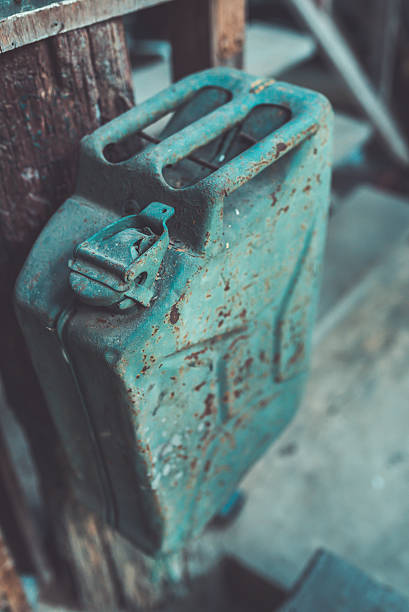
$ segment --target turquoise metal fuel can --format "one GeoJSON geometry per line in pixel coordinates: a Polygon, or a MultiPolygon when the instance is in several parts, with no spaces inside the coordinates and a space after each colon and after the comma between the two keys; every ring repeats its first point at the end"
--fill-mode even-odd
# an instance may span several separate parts
{"type": "Polygon", "coordinates": [[[255,79],[239,71],[218,68],[192,75],[102,127],[82,140],[77,189],[52,217],[34,245],[16,284],[17,313],[67,457],[74,489],[81,500],[146,552],[173,551],[199,532],[226,502],[242,477],[290,421],[299,404],[307,372],[329,201],[332,113],[326,98],[314,92],[272,80],[255,79]]]}

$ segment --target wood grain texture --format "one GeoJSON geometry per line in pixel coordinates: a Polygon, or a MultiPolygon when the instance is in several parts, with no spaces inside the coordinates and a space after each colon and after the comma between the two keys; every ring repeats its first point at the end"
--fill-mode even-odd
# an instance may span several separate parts
{"type": "Polygon", "coordinates": [[[50,541],[55,542],[52,524],[59,497],[65,495],[64,459],[55,429],[45,404],[14,314],[13,290],[16,277],[34,241],[50,216],[74,190],[80,141],[83,136],[134,105],[131,76],[122,21],[117,19],[51,38],[0,56],[0,276],[1,280],[0,333],[2,340],[0,368],[8,399],[26,434],[40,478],[51,530],[50,541]]]}
{"type": "Polygon", "coordinates": [[[133,105],[130,69],[126,52],[123,28],[121,21],[112,21],[68,33],[15,51],[0,57],[0,226],[1,320],[0,326],[3,343],[0,362],[7,393],[14,406],[19,405],[22,412],[27,412],[27,406],[36,411],[38,392],[30,392],[31,379],[27,359],[21,356],[23,351],[12,308],[12,291],[16,277],[35,239],[50,216],[74,190],[80,138],[133,105]]]}
{"type": "Polygon", "coordinates": [[[212,46],[211,50],[212,54],[211,60],[213,65],[223,65],[235,67],[242,67],[245,30],[246,4],[245,0],[212,0],[210,5],[211,11],[211,24],[212,46]]]}
{"type": "Polygon", "coordinates": [[[0,331],[4,344],[0,353],[0,366],[9,400],[26,433],[41,481],[49,531],[49,541],[54,544],[47,551],[56,570],[58,591],[63,571],[72,577],[79,602],[85,609],[112,612],[123,610],[150,609],[166,596],[167,584],[171,581],[166,567],[158,567],[74,499],[65,479],[65,460],[61,450],[58,436],[44,402],[13,312],[12,296],[15,279],[35,239],[48,219],[58,207],[74,191],[80,138],[133,105],[130,71],[121,21],[115,20],[58,36],[0,56],[0,152],[0,272],[2,277],[0,331]]]}
{"type": "Polygon", "coordinates": [[[58,2],[43,3],[38,1],[30,2],[16,0],[14,14],[10,15],[8,10],[3,16],[0,8],[0,54],[25,45],[80,28],[123,15],[168,1],[168,0],[65,0],[58,2]]]}
{"type": "Polygon", "coordinates": [[[31,608],[28,603],[26,598],[12,558],[8,549],[1,531],[0,532],[0,610],[6,612],[30,612],[31,608]]]}
{"type": "Polygon", "coordinates": [[[3,403],[0,389],[0,410],[2,414],[0,419],[0,525],[7,537],[10,550],[18,566],[20,572],[36,574],[40,585],[45,585],[53,579],[53,571],[49,564],[42,540],[36,523],[29,508],[15,462],[17,458],[12,456],[10,449],[10,441],[6,437],[8,431],[4,428],[3,413],[9,413],[8,409],[3,403]]]}
{"type": "Polygon", "coordinates": [[[63,508],[60,534],[65,551],[65,557],[68,562],[76,584],[81,605],[87,610],[98,612],[112,612],[142,610],[163,610],[162,606],[164,601],[168,602],[174,598],[175,592],[187,587],[185,580],[185,551],[172,555],[170,564],[159,559],[155,560],[145,555],[75,500],[67,500],[63,508]]]}
{"type": "Polygon", "coordinates": [[[245,34],[245,22],[246,4],[245,0],[175,0],[169,8],[170,35],[172,46],[172,58],[173,78],[177,80],[193,72],[214,66],[221,65],[241,68],[243,60],[243,49],[245,34]]]}

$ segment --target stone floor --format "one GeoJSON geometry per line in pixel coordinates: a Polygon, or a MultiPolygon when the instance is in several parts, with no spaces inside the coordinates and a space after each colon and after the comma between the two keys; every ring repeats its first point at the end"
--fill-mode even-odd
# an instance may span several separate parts
{"type": "Polygon", "coordinates": [[[293,422],[280,439],[248,475],[242,484],[248,498],[240,517],[225,536],[226,549],[263,574],[275,579],[287,587],[292,584],[315,549],[325,547],[353,563],[375,577],[409,596],[409,266],[409,226],[407,222],[405,236],[395,243],[386,259],[357,284],[337,307],[342,313],[329,326],[325,318],[319,323],[310,379],[303,404],[293,422]],[[326,333],[320,334],[320,325],[324,325],[326,333]]]}

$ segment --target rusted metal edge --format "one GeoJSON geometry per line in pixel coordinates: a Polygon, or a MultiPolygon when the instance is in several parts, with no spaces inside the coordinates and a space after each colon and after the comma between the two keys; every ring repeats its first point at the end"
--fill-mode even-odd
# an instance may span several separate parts
{"type": "Polygon", "coordinates": [[[21,12],[0,20],[0,54],[52,36],[133,12],[169,1],[168,0],[63,0],[37,9],[21,12]]]}

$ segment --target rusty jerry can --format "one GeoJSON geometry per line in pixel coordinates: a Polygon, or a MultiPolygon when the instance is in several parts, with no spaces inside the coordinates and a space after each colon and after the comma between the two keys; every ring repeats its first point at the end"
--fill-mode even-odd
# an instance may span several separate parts
{"type": "Polygon", "coordinates": [[[271,80],[255,79],[239,71],[219,68],[189,76],[82,139],[77,190],[52,217],[34,245],[16,284],[16,301],[18,316],[71,469],[72,484],[79,498],[148,554],[173,550],[198,533],[226,502],[242,477],[290,421],[299,403],[307,371],[329,202],[332,112],[326,99],[315,92],[271,80]],[[172,112],[158,139],[147,127],[172,112]],[[131,138],[133,154],[122,160],[117,142],[128,145],[131,138]]]}

